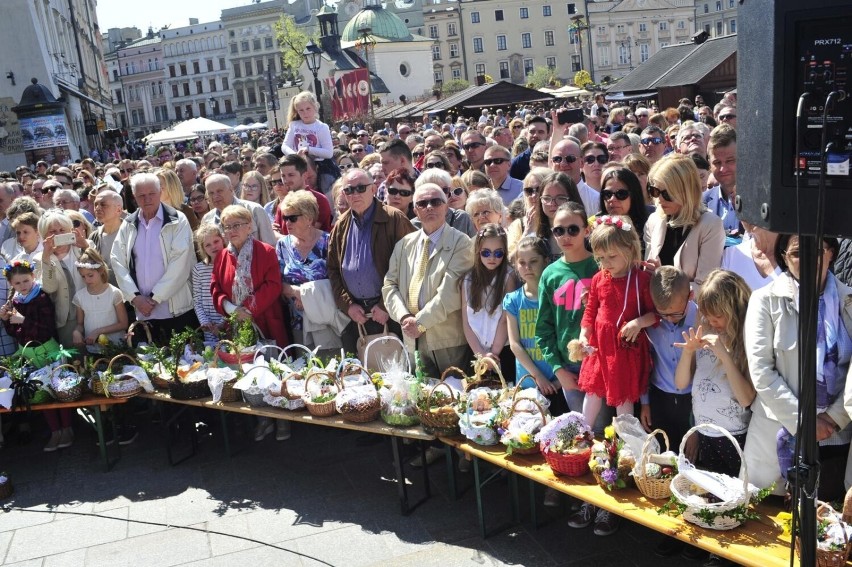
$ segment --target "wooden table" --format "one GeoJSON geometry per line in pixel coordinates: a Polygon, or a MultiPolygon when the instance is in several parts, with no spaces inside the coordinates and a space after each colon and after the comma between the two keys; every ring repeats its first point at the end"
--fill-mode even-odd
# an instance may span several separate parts
{"type": "MultiPolygon", "coordinates": [[[[402,514],[407,515],[431,496],[427,465],[422,467],[424,487],[424,496],[412,505],[409,501],[400,444],[402,439],[410,439],[419,442],[421,459],[425,462],[425,452],[426,442],[436,440],[436,436],[426,432],[421,426],[409,427],[393,427],[379,420],[366,423],[355,423],[344,420],[341,416],[323,417],[312,416],[305,410],[292,411],[268,406],[262,407],[253,407],[242,401],[234,402],[213,402],[211,398],[188,400],[173,399],[167,392],[157,391],[153,393],[141,393],[140,397],[160,402],[163,408],[168,404],[175,404],[188,408],[193,407],[220,411],[220,420],[226,453],[230,457],[231,453],[226,413],[233,413],[284,420],[385,436],[390,438],[392,447],[402,514]]],[[[163,416],[163,423],[169,437],[167,441],[167,452],[170,463],[174,465],[194,455],[197,444],[193,436],[192,451],[188,457],[175,461],[172,456],[171,447],[170,427],[183,411],[181,410],[171,417],[163,416]]]]}
{"type": "MultiPolygon", "coordinates": [[[[502,445],[485,447],[474,444],[461,437],[443,438],[440,440],[452,447],[460,449],[473,458],[480,526],[484,537],[485,533],[485,518],[479,474],[479,461],[481,460],[530,480],[531,488],[536,484],[542,484],[614,513],[625,518],[738,563],[762,567],[785,567],[789,566],[790,548],[789,537],[785,537],[781,526],[773,519],[781,510],[776,506],[763,503],[756,507],[760,520],[749,520],[741,526],[729,531],[707,530],[686,522],[680,516],[660,515],[656,510],[666,501],[646,499],[635,487],[610,492],[598,486],[591,473],[577,478],[555,475],[541,455],[525,456],[507,456],[502,445]]],[[[535,511],[535,491],[531,489],[530,505],[534,521],[535,511]]],[[[517,522],[517,499],[516,492],[513,496],[513,519],[517,522]]]]}
{"type": "MultiPolygon", "coordinates": [[[[94,409],[93,425],[97,433],[100,452],[106,471],[109,471],[120,458],[120,450],[115,429],[115,421],[111,419],[116,456],[111,460],[109,458],[103,429],[102,412],[111,406],[127,403],[127,398],[104,397],[87,394],[77,401],[69,402],[56,402],[33,405],[29,408],[33,411],[41,411],[55,409],[94,409]]],[[[5,414],[24,413],[28,409],[20,407],[9,409],[0,406],[0,415],[5,414]]]]}

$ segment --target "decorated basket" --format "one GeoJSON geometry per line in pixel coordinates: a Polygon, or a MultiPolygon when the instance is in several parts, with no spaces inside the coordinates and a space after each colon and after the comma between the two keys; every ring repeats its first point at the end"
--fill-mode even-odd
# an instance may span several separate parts
{"type": "Polygon", "coordinates": [[[491,446],[499,444],[499,437],[496,424],[499,417],[499,408],[494,397],[493,390],[484,387],[470,390],[466,395],[464,412],[459,412],[459,425],[460,433],[471,442],[484,446],[491,446]]]}
{"type": "MultiPolygon", "coordinates": [[[[381,401],[377,391],[371,382],[363,386],[366,389],[372,389],[373,396],[367,399],[356,401],[348,401],[342,402],[336,399],[336,407],[344,420],[356,423],[366,423],[376,420],[379,416],[381,409],[381,401]]],[[[345,397],[346,387],[345,382],[342,375],[339,378],[340,391],[338,393],[338,398],[345,397]]],[[[370,372],[362,366],[349,363],[349,370],[357,370],[361,373],[365,373],[369,378],[370,372]]],[[[350,384],[349,389],[359,388],[362,386],[351,386],[350,384]]],[[[341,365],[341,370],[345,365],[341,365]]]]}
{"type": "MultiPolygon", "coordinates": [[[[221,340],[216,345],[214,351],[214,364],[220,362],[226,366],[235,370],[239,371],[242,364],[251,363],[255,358],[256,351],[253,346],[251,352],[238,352],[238,348],[236,344],[229,340],[221,340]],[[229,346],[233,349],[233,353],[227,351],[222,348],[224,346],[229,346]]],[[[223,397],[225,393],[223,387],[223,397]]]]}
{"type": "Polygon", "coordinates": [[[532,455],[540,452],[539,444],[534,439],[536,431],[529,432],[529,441],[519,446],[513,446],[509,444],[510,440],[510,436],[508,429],[512,418],[516,412],[527,411],[516,409],[519,403],[527,401],[532,403],[538,411],[542,419],[542,423],[538,430],[547,423],[548,415],[546,411],[537,400],[526,398],[519,398],[514,400],[510,409],[506,417],[501,425],[501,429],[507,430],[501,435],[500,442],[507,446],[507,450],[510,454],[525,455],[532,455]]]}
{"type": "Polygon", "coordinates": [[[306,380],[306,393],[304,399],[305,407],[311,415],[318,417],[329,417],[337,414],[334,398],[338,389],[335,378],[331,373],[325,372],[315,372],[306,380]],[[321,380],[327,380],[334,383],[335,391],[330,400],[322,402],[317,402],[311,401],[308,391],[308,385],[318,378],[321,380]]]}
{"type": "MultiPolygon", "coordinates": [[[[632,469],[631,465],[620,464],[617,468],[617,479],[625,482],[625,487],[629,484],[631,477],[630,473],[632,469]]],[[[591,471],[598,485],[606,490],[610,490],[607,481],[602,477],[603,473],[606,469],[599,467],[591,469],[591,471]]]]}
{"type": "Polygon", "coordinates": [[[419,400],[415,406],[418,417],[425,430],[429,433],[444,436],[459,435],[459,417],[455,410],[455,405],[457,401],[457,397],[454,391],[445,380],[446,374],[453,368],[447,368],[441,381],[429,390],[425,398],[419,400]],[[449,396],[447,401],[436,406],[432,406],[434,394],[442,387],[447,390],[449,396]]]}
{"type": "Polygon", "coordinates": [[[543,452],[546,461],[552,470],[558,474],[571,477],[578,477],[586,475],[589,471],[589,462],[591,454],[591,449],[590,447],[578,453],[560,453],[553,451],[547,451],[543,452]]]}
{"type": "Polygon", "coordinates": [[[656,429],[648,436],[643,444],[639,461],[633,472],[634,480],[637,487],[643,495],[650,499],[668,499],[671,495],[671,491],[670,487],[673,475],[661,478],[648,475],[649,468],[660,467],[658,463],[651,462],[651,454],[649,450],[656,434],[661,434],[665,442],[665,452],[670,449],[668,436],[662,429],[656,429]]]}
{"type": "Polygon", "coordinates": [[[51,370],[50,379],[51,385],[54,395],[59,402],[72,402],[78,400],[82,397],[84,388],[82,379],[78,380],[77,384],[68,388],[57,388],[55,385],[54,379],[57,375],[57,371],[63,368],[69,369],[76,374],[78,372],[78,368],[69,364],[62,365],[58,365],[51,370]]]}
{"type": "MultiPolygon", "coordinates": [[[[845,567],[847,560],[852,549],[852,542],[849,538],[848,529],[845,520],[828,504],[823,502],[819,502],[816,515],[816,519],[818,523],[826,525],[826,529],[830,524],[840,524],[838,531],[842,533],[842,540],[844,543],[840,549],[827,549],[822,541],[817,541],[816,553],[817,567],[845,567]]],[[[801,545],[800,538],[797,534],[795,542],[796,554],[801,557],[801,545]]]]}
{"type": "Polygon", "coordinates": [[[109,360],[103,358],[95,360],[92,366],[92,371],[89,384],[91,392],[95,395],[100,396],[107,396],[107,393],[105,389],[104,384],[99,377],[97,369],[101,363],[108,366],[109,360]]]}
{"type": "Polygon", "coordinates": [[[141,329],[144,333],[147,344],[151,345],[154,344],[150,325],[147,321],[141,320],[137,320],[130,325],[126,334],[127,346],[132,349],[134,348],[133,339],[137,329],[141,329]]]}
{"type": "Polygon", "coordinates": [[[486,356],[478,357],[473,365],[474,371],[474,375],[464,380],[464,389],[466,393],[475,388],[485,387],[495,390],[509,390],[503,375],[499,364],[493,358],[486,356]]]}
{"type": "MultiPolygon", "coordinates": [[[[253,385],[252,387],[241,390],[242,399],[251,407],[264,407],[268,405],[264,400],[266,392],[257,385],[253,385]]],[[[264,368],[260,366],[255,366],[246,372],[243,376],[243,379],[259,368],[264,368]]],[[[254,360],[257,361],[257,357],[261,354],[259,350],[254,360]]]]}
{"type": "MultiPolygon", "coordinates": [[[[135,396],[142,391],[142,387],[136,379],[130,376],[124,376],[116,375],[113,379],[109,380],[106,387],[108,397],[121,398],[127,398],[135,396]]],[[[136,360],[131,356],[127,354],[119,354],[112,358],[107,367],[107,373],[111,375],[114,363],[123,357],[127,359],[132,363],[136,363],[136,360]]]]}

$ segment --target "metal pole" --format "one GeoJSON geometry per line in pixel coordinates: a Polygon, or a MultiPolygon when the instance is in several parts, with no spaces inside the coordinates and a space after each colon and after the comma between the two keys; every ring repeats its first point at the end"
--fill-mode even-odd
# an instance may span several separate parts
{"type": "Polygon", "coordinates": [[[318,112],[320,121],[325,122],[323,115],[322,94],[322,87],[321,83],[318,78],[318,70],[313,71],[314,83],[315,94],[318,102],[319,107],[318,112]]]}

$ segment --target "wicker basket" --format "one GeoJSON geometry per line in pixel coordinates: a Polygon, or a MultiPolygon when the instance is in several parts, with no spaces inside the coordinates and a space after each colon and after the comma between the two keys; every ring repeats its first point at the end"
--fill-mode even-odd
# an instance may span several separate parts
{"type": "MultiPolygon", "coordinates": [[[[142,391],[142,387],[136,379],[131,377],[119,377],[117,376],[107,384],[106,388],[108,397],[121,398],[129,398],[134,396],[142,391]]],[[[136,360],[131,356],[127,354],[119,354],[111,359],[107,368],[108,373],[112,373],[112,368],[116,361],[122,358],[126,358],[132,363],[136,363],[136,360]]]]}
{"type": "Polygon", "coordinates": [[[147,321],[141,320],[137,320],[129,326],[126,334],[127,346],[132,349],[135,348],[133,344],[133,339],[136,329],[140,328],[144,331],[147,344],[152,345],[154,344],[150,325],[147,321]]]}
{"type": "MultiPolygon", "coordinates": [[[[503,423],[504,428],[507,426],[516,410],[516,405],[522,401],[530,401],[536,406],[542,418],[542,428],[547,422],[548,414],[537,400],[526,398],[520,398],[513,401],[512,405],[503,423]]],[[[539,443],[532,441],[533,445],[527,448],[511,448],[511,455],[529,455],[538,454],[540,451],[539,443]]],[[[505,444],[501,438],[501,443],[505,444]]],[[[531,434],[534,438],[535,433],[531,434]]]]}
{"type": "MultiPolygon", "coordinates": [[[[710,424],[699,424],[687,431],[682,440],[678,458],[678,473],[672,480],[670,488],[673,496],[681,503],[688,505],[683,513],[683,518],[689,522],[704,528],[718,530],[730,530],[742,524],[744,520],[730,517],[717,515],[709,523],[698,513],[703,510],[707,510],[718,513],[730,511],[740,506],[747,506],[751,498],[751,491],[749,486],[747,465],[738,442],[731,435],[726,429],[710,424]],[[703,503],[699,505],[689,504],[687,500],[690,496],[703,494],[696,491],[692,482],[683,474],[686,470],[695,468],[684,455],[687,440],[690,435],[702,429],[721,433],[734,445],[741,459],[742,490],[735,499],[722,502],[710,503],[703,503]]],[[[714,473],[706,473],[720,478],[732,478],[725,475],[714,473]]]]}
{"type": "MultiPolygon", "coordinates": [[[[617,471],[617,479],[624,481],[625,486],[620,488],[613,488],[620,490],[629,487],[631,479],[630,473],[631,471],[631,466],[627,465],[619,465],[617,471]]],[[[607,483],[601,478],[600,474],[604,469],[602,467],[594,469],[590,469],[598,485],[605,490],[611,490],[607,487],[607,483]]]]}
{"type": "Polygon", "coordinates": [[[442,436],[448,436],[459,435],[459,417],[454,408],[457,398],[453,390],[445,381],[448,372],[454,368],[450,367],[444,372],[444,376],[440,382],[430,389],[426,399],[426,410],[420,408],[419,404],[415,406],[415,410],[425,430],[429,433],[442,436]],[[433,395],[442,386],[449,392],[450,398],[450,402],[442,406],[432,407],[431,403],[433,395]]]}
{"type": "Polygon", "coordinates": [[[206,398],[212,396],[209,386],[208,381],[206,379],[197,381],[183,382],[179,380],[175,381],[170,381],[168,385],[169,394],[171,398],[179,400],[189,400],[206,398]]]}
{"type": "MultiPolygon", "coordinates": [[[[345,403],[339,411],[344,420],[355,423],[366,423],[376,420],[379,416],[381,409],[381,400],[377,392],[375,392],[375,397],[365,402],[360,402],[356,404],[345,403]]],[[[361,365],[349,364],[349,368],[357,368],[361,372],[366,372],[369,377],[369,371],[361,365]]],[[[339,380],[340,389],[338,395],[345,390],[345,384],[342,376],[339,380]]],[[[372,383],[368,386],[373,388],[372,383]]]]}
{"type": "Polygon", "coordinates": [[[238,352],[238,348],[236,344],[229,340],[221,340],[215,345],[213,360],[213,364],[217,366],[219,362],[232,369],[238,371],[241,369],[241,365],[245,363],[251,363],[255,358],[256,350],[249,353],[238,352]],[[222,346],[229,346],[234,350],[233,354],[222,349],[222,346]]]}
{"type": "Polygon", "coordinates": [[[223,383],[223,385],[219,401],[227,403],[240,401],[242,397],[242,392],[233,387],[237,380],[236,378],[223,383]]]}
{"type": "Polygon", "coordinates": [[[670,449],[669,439],[664,430],[656,429],[648,436],[643,444],[639,461],[637,465],[634,469],[633,477],[637,487],[642,494],[650,499],[667,499],[671,497],[671,491],[670,487],[672,478],[657,478],[646,476],[645,471],[650,455],[649,451],[652,441],[657,433],[662,434],[665,441],[665,452],[670,449]]]}
{"type": "MultiPolygon", "coordinates": [[[[81,380],[77,385],[66,390],[59,390],[52,388],[53,391],[56,398],[59,402],[71,402],[79,400],[83,394],[83,381],[81,380]]],[[[69,368],[76,373],[78,372],[78,368],[70,364],[57,365],[51,372],[50,375],[51,387],[52,385],[52,380],[58,369],[65,368],[69,368]]]]}
{"type": "Polygon", "coordinates": [[[467,393],[474,388],[485,387],[497,390],[508,390],[508,387],[498,363],[490,357],[484,356],[477,359],[474,363],[474,375],[465,379],[464,384],[464,389],[467,393]],[[497,375],[498,379],[490,378],[482,378],[489,369],[489,365],[493,369],[497,375]]]}
{"type": "MultiPolygon", "coordinates": [[[[268,405],[264,400],[265,392],[257,386],[255,385],[250,388],[255,391],[249,392],[245,390],[238,391],[241,395],[242,399],[251,407],[264,407],[268,405]]],[[[255,370],[264,367],[259,366],[255,366],[243,375],[243,379],[255,370]]],[[[258,359],[256,354],[255,361],[258,359]]],[[[258,350],[258,354],[262,352],[258,350]]],[[[276,345],[274,348],[278,348],[276,345]]]]}
{"type": "MultiPolygon", "coordinates": [[[[817,546],[816,551],[817,567],[845,567],[852,547],[852,541],[849,540],[845,530],[844,535],[845,544],[843,549],[831,551],[822,549],[817,546]]],[[[845,522],[839,514],[828,504],[823,502],[819,502],[816,515],[817,521],[828,519],[834,521],[840,521],[845,522]]],[[[797,556],[801,556],[801,546],[800,537],[796,535],[795,545],[797,556]]]]}
{"type": "Polygon", "coordinates": [[[589,471],[589,461],[591,457],[591,447],[579,453],[566,454],[549,451],[541,451],[553,472],[564,476],[575,477],[585,476],[589,471]]]}
{"type": "Polygon", "coordinates": [[[325,379],[330,379],[336,383],[334,376],[326,372],[316,372],[307,379],[306,386],[306,394],[304,398],[306,408],[311,415],[318,417],[328,417],[336,415],[337,412],[334,399],[321,403],[315,403],[310,400],[307,394],[307,387],[310,382],[318,377],[325,379]]]}

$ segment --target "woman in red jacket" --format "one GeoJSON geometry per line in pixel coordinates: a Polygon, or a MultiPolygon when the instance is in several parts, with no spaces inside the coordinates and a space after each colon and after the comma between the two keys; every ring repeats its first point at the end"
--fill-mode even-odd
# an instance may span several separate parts
{"type": "Polygon", "coordinates": [[[221,222],[228,245],[226,249],[216,257],[211,282],[211,294],[216,311],[226,316],[236,313],[236,317],[241,320],[251,319],[267,340],[273,340],[281,347],[288,345],[288,334],[285,325],[281,300],[282,284],[280,270],[275,249],[267,244],[252,237],[253,223],[251,212],[238,204],[225,207],[221,215],[221,222]]]}

